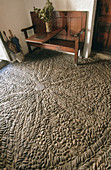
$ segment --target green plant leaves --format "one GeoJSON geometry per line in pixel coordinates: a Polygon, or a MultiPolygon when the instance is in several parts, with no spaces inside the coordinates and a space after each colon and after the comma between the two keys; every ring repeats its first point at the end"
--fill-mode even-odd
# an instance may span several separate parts
{"type": "Polygon", "coordinates": [[[37,14],[38,13],[39,18],[44,20],[46,23],[46,21],[50,21],[52,17],[52,12],[54,9],[52,2],[49,1],[51,0],[47,0],[46,5],[42,8],[44,9],[39,9],[34,7],[34,12],[35,10],[37,14]]]}

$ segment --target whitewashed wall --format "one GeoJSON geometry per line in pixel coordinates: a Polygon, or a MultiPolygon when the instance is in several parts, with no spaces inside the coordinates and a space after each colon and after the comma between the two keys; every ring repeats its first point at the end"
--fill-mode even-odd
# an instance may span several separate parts
{"type": "MultiPolygon", "coordinates": [[[[86,34],[85,45],[84,51],[83,53],[84,57],[88,57],[90,55],[92,42],[93,30],[95,14],[97,0],[51,0],[51,3],[52,1],[55,9],[56,10],[60,10],[64,11],[62,10],[81,11],[88,11],[87,20],[86,34]]],[[[27,14],[30,19],[30,17],[29,12],[33,10],[33,6],[40,8],[42,8],[45,4],[46,0],[24,0],[26,9],[27,10],[27,14]]],[[[31,23],[31,20],[30,21],[31,23]]]]}
{"type": "Polygon", "coordinates": [[[9,36],[9,31],[7,30],[11,29],[14,34],[19,38],[20,42],[21,45],[25,54],[28,52],[26,42],[25,44],[25,39],[21,32],[21,28],[23,28],[29,25],[30,25],[29,19],[27,15],[26,8],[25,10],[25,5],[23,0],[0,0],[0,30],[3,34],[3,30],[5,31],[8,36],[9,36]]]}

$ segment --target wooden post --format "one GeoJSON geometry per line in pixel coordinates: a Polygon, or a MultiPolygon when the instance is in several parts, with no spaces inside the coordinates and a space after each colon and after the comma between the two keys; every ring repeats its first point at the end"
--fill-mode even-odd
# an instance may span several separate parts
{"type": "Polygon", "coordinates": [[[75,37],[75,54],[74,63],[77,67],[78,61],[78,55],[79,43],[79,37],[75,37]]]}
{"type": "MultiPolygon", "coordinates": [[[[29,38],[28,37],[26,29],[24,32],[25,38],[29,38]]],[[[27,42],[28,49],[30,53],[32,51],[30,45],[29,46],[27,42]]]]}

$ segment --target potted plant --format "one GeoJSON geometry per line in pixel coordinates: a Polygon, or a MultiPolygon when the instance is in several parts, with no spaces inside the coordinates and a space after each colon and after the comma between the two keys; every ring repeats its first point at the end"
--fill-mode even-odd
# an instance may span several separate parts
{"type": "Polygon", "coordinates": [[[52,12],[54,9],[53,4],[52,6],[52,2],[49,1],[51,0],[47,0],[46,5],[42,8],[44,9],[39,9],[34,7],[34,11],[38,13],[39,18],[44,20],[46,25],[46,32],[51,32],[52,28],[52,12]]]}

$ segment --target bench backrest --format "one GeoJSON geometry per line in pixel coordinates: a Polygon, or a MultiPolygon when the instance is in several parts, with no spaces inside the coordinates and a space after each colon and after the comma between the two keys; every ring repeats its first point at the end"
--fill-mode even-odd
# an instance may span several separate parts
{"type": "MultiPolygon", "coordinates": [[[[86,28],[86,20],[87,12],[83,11],[53,11],[53,15],[52,20],[53,27],[65,27],[65,30],[64,30],[57,35],[56,38],[63,39],[68,39],[68,37],[72,36],[78,33],[84,28],[86,28]]],[[[38,14],[34,13],[35,12],[30,12],[32,21],[33,26],[34,24],[34,29],[35,33],[40,32],[45,32],[45,24],[43,20],[39,19],[38,14]]],[[[84,42],[85,36],[85,32],[81,35],[80,40],[82,42],[84,42]]]]}

